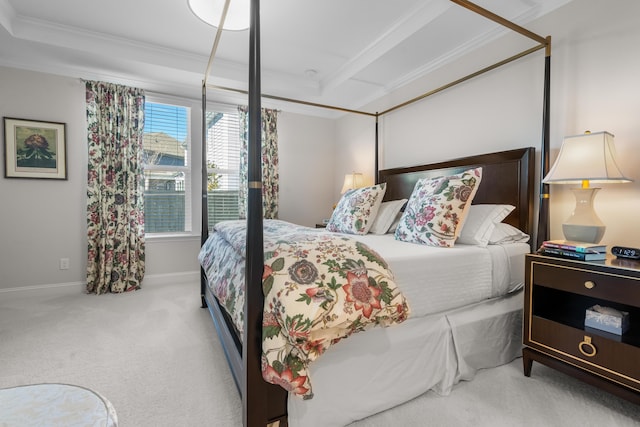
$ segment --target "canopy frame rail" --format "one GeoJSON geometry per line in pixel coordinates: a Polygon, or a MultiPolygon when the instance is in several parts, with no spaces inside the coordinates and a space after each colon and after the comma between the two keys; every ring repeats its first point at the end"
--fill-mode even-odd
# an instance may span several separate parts
{"type": "MultiPolygon", "coordinates": [[[[350,113],[365,115],[375,117],[378,113],[374,113],[325,104],[318,103],[273,95],[265,94],[261,94],[262,99],[263,98],[310,106],[328,109],[350,113]]],[[[213,84],[207,84],[206,87],[210,89],[232,92],[248,95],[248,91],[241,89],[232,88],[213,84]]]]}
{"type": "Polygon", "coordinates": [[[379,113],[381,116],[397,110],[445,90],[495,69],[538,51],[547,47],[546,42],[545,44],[541,44],[525,50],[517,54],[467,75],[456,80],[424,93],[418,96],[387,109],[379,113]]]}
{"type": "MultiPolygon", "coordinates": [[[[467,0],[450,0],[451,2],[501,25],[538,43],[539,44],[533,47],[468,75],[418,96],[391,107],[381,112],[371,112],[324,104],[267,94],[260,94],[263,98],[299,104],[374,117],[378,117],[414,103],[485,73],[495,69],[542,49],[545,49],[546,57],[551,55],[551,36],[543,37],[476,4],[467,0]]],[[[207,83],[221,35],[223,25],[230,0],[226,0],[220,22],[218,27],[204,77],[203,84],[206,88],[234,92],[249,95],[247,90],[233,88],[207,83]]]]}
{"type": "MultiPolygon", "coordinates": [[[[550,41],[550,37],[546,37],[548,41],[525,50],[505,59],[488,66],[458,79],[393,106],[380,112],[372,112],[361,110],[351,109],[343,107],[312,102],[268,94],[261,94],[262,98],[275,100],[334,110],[349,113],[364,115],[377,118],[384,115],[412,104],[476,77],[536,52],[543,49],[549,52],[550,41]]],[[[227,91],[248,95],[248,91],[246,90],[222,86],[209,83],[205,85],[207,89],[227,91]]]]}

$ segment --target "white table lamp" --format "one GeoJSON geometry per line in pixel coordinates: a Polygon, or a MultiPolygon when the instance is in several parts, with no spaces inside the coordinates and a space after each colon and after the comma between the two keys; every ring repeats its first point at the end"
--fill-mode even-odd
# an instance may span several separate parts
{"type": "Polygon", "coordinates": [[[606,227],[597,215],[593,208],[593,201],[599,188],[590,187],[590,183],[618,183],[631,182],[632,180],[624,176],[617,163],[613,139],[613,135],[607,132],[590,133],[588,130],[585,134],[565,137],[559,154],[548,174],[544,177],[543,182],[549,184],[572,184],[581,183],[581,187],[572,189],[576,199],[576,206],[574,211],[568,219],[563,224],[563,233],[566,240],[594,243],[599,243],[604,234],[606,227]]]}
{"type": "Polygon", "coordinates": [[[343,186],[341,190],[341,194],[345,193],[349,190],[360,188],[366,186],[363,174],[357,172],[353,172],[345,175],[343,186]]]}

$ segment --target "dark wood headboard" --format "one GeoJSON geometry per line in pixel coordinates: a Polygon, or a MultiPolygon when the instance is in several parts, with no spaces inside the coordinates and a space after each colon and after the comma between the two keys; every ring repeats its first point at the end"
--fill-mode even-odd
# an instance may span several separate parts
{"type": "Polygon", "coordinates": [[[535,149],[530,147],[520,149],[471,156],[432,164],[408,167],[388,169],[379,171],[378,181],[387,183],[384,200],[395,200],[405,198],[409,198],[417,181],[422,178],[434,177],[458,173],[468,169],[481,166],[483,169],[481,182],[472,204],[509,204],[516,207],[504,221],[518,228],[531,236],[531,242],[534,238],[533,234],[534,206],[535,149]]]}

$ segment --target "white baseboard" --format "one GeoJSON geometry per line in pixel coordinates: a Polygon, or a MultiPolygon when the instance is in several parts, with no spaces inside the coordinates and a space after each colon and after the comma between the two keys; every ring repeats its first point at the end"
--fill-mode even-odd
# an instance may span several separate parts
{"type": "Polygon", "coordinates": [[[0,293],[8,293],[26,291],[49,291],[49,290],[57,292],[72,292],[83,291],[86,286],[86,282],[70,282],[68,283],[45,284],[39,285],[34,285],[0,289],[0,293]]]}
{"type": "MultiPolygon", "coordinates": [[[[57,293],[68,293],[84,292],[86,287],[86,282],[70,282],[66,283],[44,284],[0,289],[0,294],[13,292],[36,291],[51,291],[57,293]]],[[[146,275],[142,283],[143,288],[145,285],[152,286],[174,284],[193,282],[199,282],[200,278],[200,271],[190,271],[186,272],[160,274],[146,275]]]]}
{"type": "Polygon", "coordinates": [[[149,286],[169,284],[176,284],[190,282],[199,282],[200,278],[200,271],[198,270],[196,271],[192,271],[173,273],[159,274],[147,275],[146,274],[141,286],[149,285],[149,286]]]}

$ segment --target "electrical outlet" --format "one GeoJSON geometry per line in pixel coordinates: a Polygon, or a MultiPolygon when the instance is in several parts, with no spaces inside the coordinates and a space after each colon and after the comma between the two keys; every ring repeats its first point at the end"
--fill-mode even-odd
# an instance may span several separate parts
{"type": "Polygon", "coordinates": [[[65,270],[69,269],[69,258],[61,258],[59,262],[59,269],[61,270],[65,270]]]}

